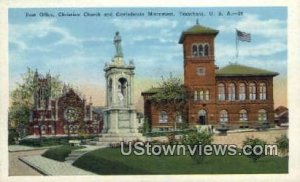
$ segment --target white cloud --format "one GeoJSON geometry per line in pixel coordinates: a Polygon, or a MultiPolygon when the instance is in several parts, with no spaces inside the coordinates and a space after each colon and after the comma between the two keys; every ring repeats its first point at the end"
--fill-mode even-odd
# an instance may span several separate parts
{"type": "Polygon", "coordinates": [[[123,30],[129,31],[132,30],[140,29],[157,28],[165,28],[163,27],[170,29],[174,28],[177,26],[178,22],[174,20],[171,20],[163,18],[162,19],[156,20],[148,20],[126,19],[128,20],[122,19],[114,19],[112,22],[114,25],[123,30]]]}
{"type": "Polygon", "coordinates": [[[128,20],[121,19],[114,19],[112,22],[118,29],[123,31],[127,31],[129,36],[131,31],[140,30],[142,33],[142,35],[138,35],[134,34],[130,36],[131,44],[135,43],[136,42],[152,40],[157,40],[162,43],[177,43],[174,39],[175,34],[173,30],[177,26],[178,22],[175,20],[171,20],[164,18],[160,18],[162,19],[154,20],[149,20],[127,19],[128,20]]]}
{"type": "MultiPolygon", "coordinates": [[[[242,57],[252,57],[267,56],[271,56],[275,54],[284,52],[287,50],[287,46],[285,43],[277,41],[273,41],[271,40],[270,42],[258,43],[259,44],[245,43],[241,43],[244,45],[239,45],[239,56],[242,57]]],[[[235,56],[236,54],[236,47],[234,43],[230,44],[221,43],[217,43],[216,45],[216,49],[215,53],[217,57],[222,59],[227,58],[231,58],[235,56]]]]}
{"type": "Polygon", "coordinates": [[[56,26],[54,20],[43,20],[38,22],[26,24],[12,24],[8,27],[10,27],[10,33],[9,42],[12,43],[16,44],[20,50],[30,50],[43,51],[47,52],[48,51],[47,46],[53,46],[61,44],[64,44],[79,45],[80,40],[77,38],[71,35],[66,29],[56,26]],[[51,33],[55,33],[59,35],[60,35],[60,39],[57,41],[53,43],[48,45],[44,48],[40,47],[41,46],[31,44],[30,41],[34,41],[34,39],[39,38],[43,38],[49,35],[51,33]]]}
{"type": "Polygon", "coordinates": [[[219,30],[223,32],[232,32],[236,28],[242,31],[248,32],[252,34],[253,35],[258,35],[263,36],[267,38],[277,39],[286,39],[286,21],[282,20],[274,19],[269,19],[265,20],[261,19],[258,15],[249,14],[244,16],[244,18],[237,22],[233,20],[222,21],[222,25],[218,27],[219,30]]]}

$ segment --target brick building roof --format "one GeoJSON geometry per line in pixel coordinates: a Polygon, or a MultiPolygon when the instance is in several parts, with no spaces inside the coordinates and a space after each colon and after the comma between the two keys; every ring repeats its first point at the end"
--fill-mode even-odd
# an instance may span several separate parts
{"type": "Polygon", "coordinates": [[[274,76],[278,75],[278,73],[262,69],[252,67],[238,64],[230,64],[218,70],[216,70],[216,75],[217,77],[232,76],[274,76]]]}
{"type": "Polygon", "coordinates": [[[183,31],[180,37],[179,42],[179,43],[183,43],[183,41],[186,35],[191,35],[204,34],[208,34],[217,35],[219,32],[220,31],[207,27],[197,24],[193,26],[185,31],[183,31]]]}

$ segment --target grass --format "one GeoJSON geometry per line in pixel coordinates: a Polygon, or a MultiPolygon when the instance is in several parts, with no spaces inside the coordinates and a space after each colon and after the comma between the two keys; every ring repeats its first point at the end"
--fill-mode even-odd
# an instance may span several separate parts
{"type": "Polygon", "coordinates": [[[109,175],[116,174],[166,174],[255,174],[284,173],[288,173],[288,157],[284,158],[272,156],[266,156],[255,162],[244,156],[207,156],[202,164],[197,164],[188,156],[134,156],[136,155],[125,156],[121,155],[119,148],[106,148],[104,149],[99,149],[86,154],[73,163],[74,166],[99,174],[109,175]]]}
{"type": "Polygon", "coordinates": [[[61,146],[49,149],[42,154],[42,156],[58,161],[62,161],[61,162],[65,161],[65,159],[72,151],[73,150],[79,149],[81,148],[85,148],[81,146],[72,146],[68,145],[64,145],[62,146],[61,146]]]}

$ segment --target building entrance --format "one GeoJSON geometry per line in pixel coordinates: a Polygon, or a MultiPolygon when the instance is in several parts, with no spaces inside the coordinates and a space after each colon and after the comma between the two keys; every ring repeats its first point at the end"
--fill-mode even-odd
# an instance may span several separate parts
{"type": "Polygon", "coordinates": [[[206,115],[207,115],[206,111],[202,109],[203,110],[199,110],[198,115],[198,124],[202,125],[206,125],[206,115]]]}

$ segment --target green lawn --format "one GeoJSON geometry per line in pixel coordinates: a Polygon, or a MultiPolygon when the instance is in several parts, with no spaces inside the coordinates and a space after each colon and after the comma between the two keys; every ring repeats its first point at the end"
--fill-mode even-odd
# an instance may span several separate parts
{"type": "Polygon", "coordinates": [[[197,164],[188,156],[134,156],[136,155],[125,156],[121,155],[119,148],[106,148],[104,149],[99,149],[86,154],[72,164],[78,167],[99,174],[104,174],[108,175],[117,174],[240,174],[271,173],[288,173],[288,157],[283,158],[271,156],[266,156],[255,162],[244,156],[207,156],[202,164],[197,164]]]}
{"type": "Polygon", "coordinates": [[[79,149],[81,148],[85,148],[81,146],[74,146],[66,145],[62,145],[64,146],[54,147],[56,148],[51,148],[46,151],[41,155],[43,156],[54,160],[61,161],[65,161],[65,159],[72,151],[73,150],[79,149]]]}

